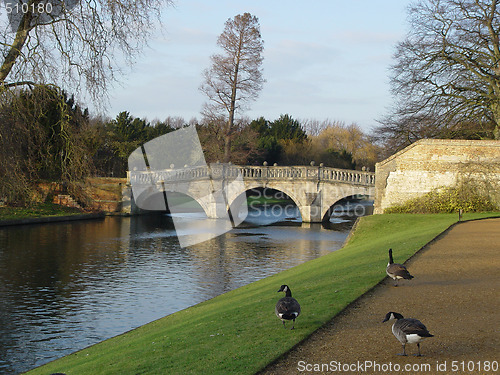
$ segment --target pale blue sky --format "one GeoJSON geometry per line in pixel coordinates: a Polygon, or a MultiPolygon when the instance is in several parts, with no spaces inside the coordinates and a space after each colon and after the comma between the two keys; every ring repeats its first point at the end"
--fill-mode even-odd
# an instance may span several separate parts
{"type": "Polygon", "coordinates": [[[388,72],[396,42],[402,40],[407,29],[407,7],[410,0],[317,0],[308,2],[289,0],[234,0],[212,1],[176,0],[176,7],[166,9],[164,17],[165,31],[157,34],[149,47],[127,75],[122,78],[122,84],[111,91],[111,104],[106,113],[112,118],[125,109],[136,117],[162,120],[169,116],[181,116],[188,120],[193,117],[201,118],[200,111],[206,98],[199,90],[203,70],[209,67],[211,54],[218,53],[216,40],[223,30],[226,19],[248,11],[259,18],[265,48],[263,66],[266,82],[257,100],[245,114],[252,119],[262,116],[271,121],[286,113],[297,119],[338,120],[349,124],[355,122],[368,132],[383,115],[392,101],[389,91],[388,72]]]}

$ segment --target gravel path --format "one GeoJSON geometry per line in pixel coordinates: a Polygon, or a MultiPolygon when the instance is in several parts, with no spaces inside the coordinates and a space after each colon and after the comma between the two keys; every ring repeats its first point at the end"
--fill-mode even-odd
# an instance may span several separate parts
{"type": "MultiPolygon", "coordinates": [[[[398,287],[393,286],[392,280],[387,279],[349,307],[325,326],[278,361],[267,368],[260,374],[349,374],[364,373],[459,374],[500,374],[500,219],[483,220],[459,223],[428,245],[406,263],[411,274],[416,277],[412,280],[401,280],[398,287]],[[435,337],[429,338],[421,343],[422,357],[415,357],[416,345],[406,345],[408,357],[398,356],[402,347],[391,332],[392,321],[381,324],[384,317],[390,310],[421,320],[435,337]]],[[[398,262],[397,252],[394,260],[398,262]]]]}

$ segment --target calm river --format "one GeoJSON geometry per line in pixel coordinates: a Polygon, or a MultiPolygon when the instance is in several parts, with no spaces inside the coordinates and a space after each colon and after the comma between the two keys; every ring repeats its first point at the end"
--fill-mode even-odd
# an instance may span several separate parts
{"type": "Polygon", "coordinates": [[[200,302],[309,260],[339,249],[347,236],[356,216],[371,210],[365,202],[362,209],[340,209],[327,224],[301,224],[297,209],[276,209],[277,206],[251,208],[246,222],[222,236],[187,248],[180,248],[170,217],[164,215],[129,217],[110,217],[100,220],[7,227],[0,227],[0,374],[17,374],[200,302]]]}

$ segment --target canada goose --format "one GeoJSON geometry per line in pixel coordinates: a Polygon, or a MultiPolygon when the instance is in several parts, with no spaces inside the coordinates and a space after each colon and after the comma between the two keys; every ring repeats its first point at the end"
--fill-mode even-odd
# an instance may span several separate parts
{"type": "Polygon", "coordinates": [[[293,325],[291,329],[295,329],[294,328],[295,319],[299,316],[301,309],[300,305],[296,299],[292,297],[290,288],[286,285],[282,285],[278,291],[279,292],[285,292],[286,296],[282,298],[276,303],[275,310],[275,315],[282,320],[284,328],[286,328],[285,321],[288,320],[293,320],[293,325]]]}
{"type": "Polygon", "coordinates": [[[394,335],[401,343],[403,347],[403,353],[397,354],[400,355],[406,356],[405,348],[406,342],[411,344],[416,343],[418,348],[418,352],[417,356],[421,356],[420,347],[420,341],[428,337],[433,337],[432,333],[431,335],[423,323],[416,319],[410,318],[404,318],[401,314],[394,312],[388,312],[382,322],[385,322],[392,319],[398,320],[392,325],[392,331],[394,335]]]}
{"type": "Polygon", "coordinates": [[[386,272],[388,276],[392,278],[395,282],[394,286],[398,287],[398,280],[401,279],[410,279],[415,278],[408,271],[404,265],[396,263],[395,264],[393,260],[392,249],[389,249],[389,262],[386,268],[386,272]]]}

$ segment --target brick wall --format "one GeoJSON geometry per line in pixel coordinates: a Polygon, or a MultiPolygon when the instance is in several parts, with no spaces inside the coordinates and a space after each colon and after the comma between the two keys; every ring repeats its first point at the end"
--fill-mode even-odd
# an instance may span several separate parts
{"type": "Polygon", "coordinates": [[[91,199],[91,209],[97,211],[101,211],[118,214],[122,212],[122,190],[127,181],[125,178],[106,178],[103,177],[99,178],[87,178],[86,193],[91,199]]]}
{"type": "Polygon", "coordinates": [[[402,203],[409,199],[422,195],[436,188],[454,186],[461,180],[468,179],[474,179],[495,187],[490,191],[493,199],[500,204],[500,141],[448,140],[425,139],[416,142],[385,160],[376,164],[376,192],[374,213],[383,213],[384,209],[393,205],[402,203]]]}
{"type": "MultiPolygon", "coordinates": [[[[93,178],[88,178],[85,184],[81,184],[86,197],[85,210],[90,211],[102,211],[111,214],[121,214],[123,210],[123,196],[122,191],[126,186],[127,180],[124,178],[114,178],[97,177],[93,178]]],[[[62,184],[53,182],[41,182],[32,200],[41,202],[46,200],[49,195],[54,195],[53,203],[65,206],[80,208],[80,206],[74,197],[68,195],[62,184]]]]}

